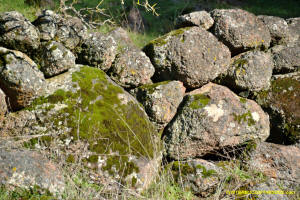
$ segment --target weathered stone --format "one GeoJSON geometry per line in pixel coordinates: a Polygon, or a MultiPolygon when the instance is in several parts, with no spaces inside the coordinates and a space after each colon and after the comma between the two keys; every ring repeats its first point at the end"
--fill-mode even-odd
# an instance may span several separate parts
{"type": "Polygon", "coordinates": [[[25,107],[30,104],[33,99],[40,95],[40,91],[43,89],[44,83],[44,77],[42,73],[38,69],[36,64],[28,57],[24,54],[18,51],[11,50],[1,47],[0,48],[0,87],[4,92],[6,94],[8,99],[7,103],[11,106],[11,109],[16,110],[25,107]]]}
{"type": "Polygon", "coordinates": [[[8,109],[7,108],[6,100],[5,99],[5,95],[1,89],[0,90],[0,121],[2,121],[8,109]]]}
{"type": "Polygon", "coordinates": [[[88,35],[90,36],[83,42],[81,49],[78,56],[79,63],[91,65],[106,71],[110,68],[118,52],[118,45],[112,36],[103,34],[98,32],[94,32],[88,35]]]}
{"type": "Polygon", "coordinates": [[[163,128],[169,123],[176,113],[178,107],[182,100],[185,93],[185,88],[181,82],[177,81],[164,81],[166,82],[161,82],[153,84],[149,84],[141,86],[133,91],[138,101],[142,103],[151,121],[155,122],[159,129],[163,128]]]}
{"type": "Polygon", "coordinates": [[[196,88],[205,84],[214,79],[221,74],[226,72],[229,66],[230,60],[230,52],[227,47],[217,40],[212,34],[201,28],[197,27],[189,27],[175,30],[151,42],[143,49],[150,58],[156,70],[154,77],[155,81],[178,80],[184,83],[185,87],[190,88],[196,88]]]}
{"type": "Polygon", "coordinates": [[[258,51],[249,51],[236,56],[231,59],[231,64],[229,68],[228,72],[222,83],[226,84],[228,86],[237,90],[258,91],[265,90],[269,88],[273,70],[274,66],[273,61],[271,54],[258,51]]]}
{"type": "Polygon", "coordinates": [[[277,184],[282,185],[284,190],[288,190],[290,191],[296,188],[300,183],[300,148],[293,146],[286,146],[275,144],[263,142],[257,146],[255,151],[250,154],[250,158],[247,162],[249,166],[254,168],[264,173],[267,177],[275,179],[277,184]]]}
{"type": "Polygon", "coordinates": [[[255,100],[267,111],[270,116],[271,128],[271,134],[268,141],[281,144],[293,144],[299,142],[300,136],[300,76],[300,72],[296,72],[290,74],[273,76],[270,89],[267,91],[262,91],[256,94],[255,100]]]}
{"type": "Polygon", "coordinates": [[[174,159],[181,159],[198,157],[214,153],[219,150],[229,147],[234,147],[250,140],[265,140],[269,135],[269,118],[260,107],[254,101],[239,97],[225,87],[210,83],[201,88],[191,92],[186,96],[182,105],[173,120],[169,123],[164,132],[165,136],[164,140],[165,146],[165,155],[174,159]]]}
{"type": "Polygon", "coordinates": [[[214,18],[215,23],[213,27],[213,32],[224,44],[228,46],[231,51],[233,55],[246,51],[250,49],[261,48],[266,49],[270,46],[271,37],[267,27],[253,14],[243,10],[237,9],[216,9],[211,12],[213,20],[214,18]]]}
{"type": "Polygon", "coordinates": [[[134,46],[134,45],[128,34],[126,30],[120,27],[117,28],[113,30],[114,31],[109,32],[109,36],[110,34],[118,44],[122,46],[134,46]]]}
{"type": "Polygon", "coordinates": [[[86,26],[82,22],[79,18],[75,17],[63,17],[57,14],[50,10],[44,10],[42,14],[32,23],[37,27],[41,33],[41,39],[46,41],[54,39],[54,40],[63,44],[67,48],[72,50],[81,45],[82,42],[88,35],[86,26]]]}
{"type": "MultiPolygon", "coordinates": [[[[141,190],[147,187],[156,175],[161,159],[159,153],[160,149],[158,139],[158,135],[143,109],[136,100],[119,86],[109,79],[103,71],[95,68],[84,66],[75,66],[65,73],[53,78],[47,79],[47,84],[46,95],[34,101],[27,111],[35,116],[35,120],[29,120],[22,129],[30,129],[30,133],[33,138],[35,134],[47,136],[30,140],[27,145],[36,147],[47,148],[54,145],[58,151],[64,152],[63,155],[68,155],[65,159],[69,162],[76,162],[80,159],[83,164],[96,174],[92,180],[98,181],[104,185],[108,182],[119,188],[119,183],[131,186],[135,189],[141,190]]],[[[9,135],[9,126],[6,131],[9,135]]]]}
{"type": "Polygon", "coordinates": [[[40,65],[40,70],[44,73],[45,77],[51,77],[59,74],[66,71],[72,67],[75,66],[75,58],[74,54],[60,43],[53,41],[48,41],[50,42],[43,43],[40,52],[35,57],[36,62],[40,65]]]}
{"type": "Polygon", "coordinates": [[[289,28],[287,23],[284,19],[279,17],[261,15],[257,17],[265,24],[265,25],[268,29],[270,33],[271,37],[271,45],[286,44],[289,42],[290,38],[289,28]]]}
{"type": "Polygon", "coordinates": [[[130,47],[124,47],[121,51],[117,56],[110,70],[110,77],[117,83],[122,86],[126,88],[131,88],[150,83],[152,83],[151,78],[154,74],[155,70],[149,58],[145,54],[145,53],[140,50],[136,48],[130,47]]]}
{"type": "Polygon", "coordinates": [[[291,18],[286,20],[288,24],[289,29],[292,39],[291,39],[293,43],[298,43],[299,46],[300,44],[300,17],[296,17],[298,18],[291,18]]]}
{"type": "Polygon", "coordinates": [[[38,49],[40,42],[39,33],[38,29],[31,24],[29,20],[26,19],[23,15],[16,11],[10,11],[12,12],[8,12],[0,13],[0,45],[8,48],[24,52],[25,53],[30,53],[35,50],[38,49]]]}
{"type": "Polygon", "coordinates": [[[299,68],[300,70],[300,46],[288,47],[284,46],[280,46],[275,49],[272,50],[273,54],[274,66],[274,73],[285,73],[297,71],[299,68]]]}
{"type": "Polygon", "coordinates": [[[220,181],[220,174],[222,173],[220,168],[213,163],[205,160],[199,159],[192,159],[194,160],[180,161],[175,161],[169,164],[168,166],[171,170],[175,180],[177,182],[185,188],[191,190],[193,194],[203,197],[207,197],[215,193],[220,181]]]}
{"type": "Polygon", "coordinates": [[[41,188],[49,190],[52,194],[61,193],[64,191],[65,185],[64,178],[58,167],[53,163],[36,152],[25,150],[5,150],[2,148],[0,148],[0,183],[6,185],[10,185],[28,189],[37,186],[41,188]]]}
{"type": "Polygon", "coordinates": [[[197,11],[191,13],[179,16],[177,19],[175,27],[179,28],[183,27],[194,26],[198,26],[203,28],[206,30],[207,30],[212,27],[212,26],[214,23],[214,21],[208,12],[204,11],[197,11]]]}

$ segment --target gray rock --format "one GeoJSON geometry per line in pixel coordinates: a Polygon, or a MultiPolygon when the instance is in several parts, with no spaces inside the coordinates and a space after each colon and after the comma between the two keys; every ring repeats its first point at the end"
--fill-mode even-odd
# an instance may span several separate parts
{"type": "Polygon", "coordinates": [[[278,187],[279,186],[271,182],[265,182],[267,183],[263,183],[257,184],[249,188],[249,191],[256,191],[254,192],[259,194],[252,194],[250,198],[254,198],[258,200],[266,200],[264,199],[273,200],[289,200],[288,195],[287,195],[284,193],[289,191],[284,191],[278,187]]]}
{"type": "Polygon", "coordinates": [[[201,28],[197,27],[189,27],[175,30],[161,37],[150,42],[144,49],[146,53],[150,58],[156,70],[154,77],[155,81],[178,80],[184,83],[185,87],[190,88],[196,88],[201,86],[216,78],[218,76],[226,72],[229,66],[230,60],[230,52],[227,47],[217,40],[212,34],[201,28]]]}
{"type": "Polygon", "coordinates": [[[121,51],[116,57],[111,67],[110,72],[110,76],[115,82],[123,87],[127,88],[131,88],[140,86],[146,84],[152,83],[151,78],[154,74],[155,70],[149,58],[145,54],[145,53],[138,49],[133,47],[124,47],[121,51]]]}
{"type": "Polygon", "coordinates": [[[63,44],[67,48],[72,50],[81,45],[82,42],[88,35],[86,26],[82,22],[79,18],[75,17],[64,17],[57,14],[50,10],[44,10],[43,12],[33,23],[39,30],[41,33],[41,39],[46,41],[50,40],[54,40],[63,44]]]}
{"type": "Polygon", "coordinates": [[[291,18],[286,20],[288,24],[289,30],[291,34],[292,40],[292,42],[298,43],[299,46],[300,44],[300,17],[296,17],[298,18],[291,18]]]}
{"type": "Polygon", "coordinates": [[[118,44],[112,36],[103,34],[98,32],[94,32],[88,35],[90,36],[83,42],[81,49],[78,56],[78,60],[80,64],[86,64],[94,66],[103,70],[106,71],[110,68],[119,50],[123,49],[122,48],[121,45],[118,49],[118,44]]]}
{"type": "Polygon", "coordinates": [[[186,96],[182,105],[173,120],[169,123],[164,132],[165,136],[164,140],[165,146],[165,155],[174,159],[182,159],[198,157],[214,153],[227,147],[232,147],[240,145],[249,140],[260,140],[264,141],[269,135],[269,117],[254,101],[239,97],[225,87],[210,83],[201,88],[191,92],[186,96]]]}
{"type": "Polygon", "coordinates": [[[155,122],[159,129],[164,128],[171,120],[175,116],[177,109],[183,98],[185,93],[185,88],[180,81],[166,81],[157,83],[144,85],[139,87],[135,89],[133,93],[134,93],[138,101],[142,103],[151,121],[155,122]]]}
{"type": "Polygon", "coordinates": [[[180,185],[182,184],[183,188],[191,190],[193,194],[203,197],[207,197],[215,193],[218,186],[221,180],[220,175],[223,171],[213,163],[205,160],[199,159],[191,159],[193,160],[181,161],[174,161],[167,166],[170,167],[174,178],[176,182],[180,185]]]}
{"type": "Polygon", "coordinates": [[[122,46],[132,46],[130,47],[134,46],[134,45],[128,34],[128,32],[124,29],[120,27],[117,28],[113,30],[114,31],[109,32],[109,36],[110,34],[118,44],[122,46]]]}
{"type": "Polygon", "coordinates": [[[243,10],[237,9],[216,9],[211,12],[212,19],[213,17],[215,23],[213,27],[213,34],[217,37],[225,44],[229,47],[233,55],[246,51],[250,49],[260,48],[267,49],[270,45],[271,37],[267,27],[253,14],[243,10]]]}
{"type": "Polygon", "coordinates": [[[274,47],[274,45],[282,44],[286,44],[289,42],[290,38],[289,28],[287,23],[284,19],[279,17],[261,15],[257,17],[265,24],[265,25],[268,29],[270,33],[271,37],[271,43],[274,47]]]}
{"type": "Polygon", "coordinates": [[[274,70],[274,73],[285,73],[297,71],[299,68],[300,70],[300,46],[296,46],[292,47],[293,46],[288,47],[284,46],[279,47],[275,47],[278,49],[273,49],[274,70]]]}
{"type": "MultiPolygon", "coordinates": [[[[107,190],[112,188],[119,191],[121,184],[131,185],[132,189],[141,190],[146,189],[157,174],[161,159],[158,135],[143,109],[137,101],[129,94],[116,84],[102,71],[93,67],[83,66],[75,66],[67,72],[46,80],[47,84],[45,95],[33,102],[29,110],[8,116],[8,120],[10,119],[11,126],[6,126],[5,130],[8,135],[15,133],[16,128],[13,127],[15,121],[17,126],[23,126],[21,130],[28,130],[32,137],[36,135],[47,135],[48,139],[44,140],[40,138],[39,143],[35,145],[31,145],[33,141],[28,141],[27,145],[33,148],[38,148],[46,149],[55,146],[57,150],[68,157],[61,158],[74,162],[82,163],[82,167],[88,167],[93,174],[90,181],[95,181],[109,187],[107,190]],[[26,119],[13,120],[12,117],[26,119]]],[[[19,135],[24,132],[20,131],[19,135]]]]}
{"type": "Polygon", "coordinates": [[[212,27],[212,26],[214,23],[214,21],[208,12],[204,11],[197,11],[188,14],[182,15],[177,18],[176,25],[174,25],[178,28],[192,26],[198,26],[203,28],[206,30],[207,30],[212,27]]]}
{"type": "Polygon", "coordinates": [[[274,66],[273,61],[271,54],[258,51],[250,51],[238,55],[232,58],[230,67],[227,75],[224,79],[224,83],[230,87],[238,90],[257,91],[266,90],[270,87],[270,83],[274,66]]]}
{"type": "Polygon", "coordinates": [[[61,193],[64,191],[65,185],[64,178],[58,167],[53,163],[36,152],[25,150],[5,150],[0,147],[0,183],[6,185],[11,185],[27,189],[32,188],[35,186],[39,186],[40,188],[49,190],[52,194],[61,193]]]}
{"type": "Polygon", "coordinates": [[[291,74],[279,75],[273,76],[273,80],[271,82],[271,86],[269,90],[265,91],[258,92],[255,96],[255,100],[267,111],[270,116],[271,128],[271,135],[267,140],[274,143],[285,144],[292,144],[299,143],[300,139],[300,79],[300,72],[290,73],[291,74]]]}
{"type": "Polygon", "coordinates": [[[5,95],[1,89],[0,90],[0,121],[2,121],[8,109],[7,108],[6,100],[5,99],[5,95]]]}
{"type": "Polygon", "coordinates": [[[38,70],[37,66],[31,59],[21,52],[7,49],[0,46],[0,56],[1,60],[0,67],[0,87],[4,92],[7,96],[8,100],[7,102],[11,107],[12,110],[16,110],[25,107],[29,105],[33,99],[40,95],[40,91],[43,89],[44,83],[44,77],[42,73],[38,70]]]}
{"type": "Polygon", "coordinates": [[[296,187],[298,187],[300,183],[300,149],[295,146],[287,146],[269,143],[263,142],[257,146],[255,151],[250,154],[250,158],[247,162],[249,166],[263,172],[266,176],[275,180],[275,183],[282,185],[284,191],[295,191],[296,187]]]}
{"type": "Polygon", "coordinates": [[[29,20],[26,19],[23,15],[16,11],[13,11],[9,12],[5,12],[0,14],[0,45],[8,48],[24,52],[25,53],[30,53],[35,50],[38,49],[40,42],[39,33],[38,29],[31,24],[29,20]]]}
{"type": "Polygon", "coordinates": [[[40,52],[35,58],[36,62],[40,65],[40,70],[44,73],[45,77],[51,77],[59,74],[66,71],[72,67],[75,66],[75,58],[74,54],[60,43],[54,41],[50,41],[42,44],[42,46],[40,52]]]}

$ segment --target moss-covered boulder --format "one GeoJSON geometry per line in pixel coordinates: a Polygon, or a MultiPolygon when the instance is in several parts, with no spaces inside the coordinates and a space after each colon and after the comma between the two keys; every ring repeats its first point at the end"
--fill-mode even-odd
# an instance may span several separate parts
{"type": "Polygon", "coordinates": [[[227,88],[218,84],[209,83],[199,89],[193,91],[186,95],[176,115],[164,130],[165,155],[169,158],[179,160],[204,156],[209,154],[213,154],[224,149],[238,146],[250,140],[260,140],[264,141],[269,135],[269,118],[257,103],[251,100],[239,97],[227,88]]]}
{"type": "Polygon", "coordinates": [[[157,135],[152,124],[148,119],[146,114],[135,99],[120,87],[110,80],[103,71],[95,68],[84,66],[76,66],[68,72],[48,80],[47,94],[33,102],[28,112],[34,114],[37,120],[25,124],[25,128],[30,128],[30,134],[46,135],[38,139],[32,139],[24,145],[30,147],[47,147],[56,148],[65,155],[64,159],[68,162],[74,162],[81,164],[94,170],[97,173],[96,180],[105,185],[109,184],[103,180],[112,180],[109,182],[116,186],[120,183],[128,185],[133,188],[142,189],[147,186],[154,176],[159,164],[159,147],[157,135]]]}
{"type": "Polygon", "coordinates": [[[185,87],[191,89],[200,87],[222,74],[226,72],[229,66],[231,53],[225,45],[218,41],[216,37],[204,29],[199,27],[188,27],[172,31],[165,35],[150,42],[144,49],[146,53],[150,58],[156,70],[154,75],[153,80],[157,81],[176,80],[183,82],[185,87]]]}
{"type": "Polygon", "coordinates": [[[262,91],[256,94],[256,101],[268,112],[270,116],[271,128],[271,133],[268,141],[280,144],[289,144],[298,143],[300,138],[300,75],[299,71],[294,73],[283,75],[278,75],[274,76],[271,85],[270,89],[267,91],[262,91]]]}

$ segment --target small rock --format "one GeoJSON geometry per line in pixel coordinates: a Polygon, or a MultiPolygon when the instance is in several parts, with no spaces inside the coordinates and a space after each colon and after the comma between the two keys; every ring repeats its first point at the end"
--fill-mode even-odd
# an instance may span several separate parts
{"type": "Polygon", "coordinates": [[[134,92],[136,97],[138,101],[142,103],[151,121],[155,122],[159,129],[164,128],[171,120],[175,116],[178,107],[182,100],[185,93],[185,88],[182,83],[183,82],[177,81],[166,81],[157,83],[144,85],[136,88],[134,92]]]}
{"type": "Polygon", "coordinates": [[[8,109],[7,106],[5,98],[5,95],[1,89],[0,90],[0,121],[2,121],[8,109]]]}
{"type": "Polygon", "coordinates": [[[110,70],[110,76],[115,82],[123,87],[128,88],[137,87],[141,85],[152,83],[151,78],[154,74],[155,70],[149,58],[145,54],[145,53],[140,50],[136,48],[130,47],[124,47],[121,51],[116,57],[114,62],[110,70]]]}
{"type": "Polygon", "coordinates": [[[118,50],[118,45],[114,38],[112,36],[103,34],[98,32],[94,32],[88,35],[90,36],[83,42],[81,49],[78,56],[78,60],[80,64],[86,64],[94,66],[103,70],[106,71],[110,68],[118,52],[122,47],[121,48],[120,46],[118,50]]]}
{"type": "Polygon", "coordinates": [[[261,15],[257,17],[265,24],[265,25],[268,29],[270,33],[271,37],[271,43],[274,47],[274,45],[283,44],[287,44],[289,41],[289,35],[290,37],[289,28],[287,22],[282,18],[273,16],[269,16],[261,15]]]}
{"type": "Polygon", "coordinates": [[[286,146],[275,144],[263,142],[257,146],[255,151],[252,152],[250,156],[250,160],[246,162],[250,165],[249,166],[254,168],[264,173],[267,177],[275,179],[276,183],[281,184],[284,190],[294,190],[300,183],[300,149],[295,146],[286,146]]]}
{"type": "Polygon", "coordinates": [[[264,141],[269,135],[270,130],[269,125],[269,117],[264,112],[258,104],[251,100],[239,97],[227,88],[213,83],[210,83],[187,94],[174,119],[169,123],[164,132],[165,137],[164,140],[166,150],[165,155],[173,159],[182,159],[200,157],[209,154],[214,153],[227,147],[234,147],[250,140],[260,140],[264,141]]]}
{"type": "Polygon", "coordinates": [[[214,23],[214,21],[208,12],[204,11],[197,11],[191,13],[179,16],[177,19],[175,27],[179,28],[183,27],[194,26],[198,26],[203,28],[206,30],[207,30],[212,27],[212,26],[214,23]]]}
{"type": "Polygon", "coordinates": [[[25,150],[13,150],[7,151],[0,147],[0,183],[6,185],[11,185],[19,187],[28,189],[35,186],[39,186],[40,188],[49,190],[52,194],[62,193],[65,187],[64,178],[62,174],[56,165],[45,158],[41,155],[36,152],[25,150]]]}
{"type": "Polygon", "coordinates": [[[271,54],[258,51],[249,51],[236,56],[231,59],[231,65],[225,78],[223,78],[224,82],[223,83],[234,89],[240,90],[255,91],[259,91],[268,89],[270,87],[270,83],[274,66],[273,61],[271,54]]]}
{"type": "Polygon", "coordinates": [[[59,74],[66,71],[72,67],[75,66],[75,57],[72,52],[65,47],[60,43],[54,41],[50,41],[42,44],[41,52],[36,56],[36,61],[40,66],[40,70],[44,73],[45,77],[51,77],[59,74]]]}
{"type": "Polygon", "coordinates": [[[16,11],[13,11],[9,12],[5,12],[0,14],[0,45],[8,48],[24,52],[25,53],[30,53],[35,50],[38,49],[40,42],[40,34],[37,28],[32,25],[29,20],[28,20],[20,13],[16,11]]]}
{"type": "Polygon", "coordinates": [[[277,46],[278,50],[273,51],[274,69],[274,73],[285,73],[297,71],[299,68],[300,70],[300,46],[288,47],[283,46],[279,49],[277,46]]]}
{"type": "Polygon", "coordinates": [[[230,60],[230,52],[228,48],[220,42],[209,32],[199,27],[188,27],[173,31],[161,37],[150,42],[144,49],[146,53],[150,58],[155,68],[156,72],[153,79],[158,82],[168,80],[178,80],[184,83],[185,87],[190,88],[198,88],[226,72],[229,66],[230,60]]]}
{"type": "Polygon", "coordinates": [[[7,102],[11,107],[12,110],[17,110],[25,107],[29,105],[33,99],[40,95],[43,88],[45,79],[44,78],[43,73],[38,70],[37,66],[31,59],[21,52],[7,49],[0,46],[0,57],[2,62],[0,62],[0,87],[4,92],[7,96],[8,100],[7,102]]]}
{"type": "Polygon", "coordinates": [[[215,22],[213,27],[213,31],[214,35],[220,39],[224,44],[228,46],[234,56],[250,49],[260,48],[267,49],[270,45],[271,37],[267,27],[253,14],[243,10],[239,9],[216,9],[211,12],[212,19],[213,18],[215,22]]]}

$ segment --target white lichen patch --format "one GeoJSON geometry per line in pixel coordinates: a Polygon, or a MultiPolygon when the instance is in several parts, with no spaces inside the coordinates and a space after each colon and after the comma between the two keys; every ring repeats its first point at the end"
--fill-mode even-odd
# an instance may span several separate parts
{"type": "Polygon", "coordinates": [[[224,110],[222,109],[222,105],[220,104],[217,106],[216,104],[212,104],[203,108],[207,111],[208,115],[208,117],[212,117],[213,118],[213,122],[215,122],[219,120],[219,118],[223,116],[224,114],[224,110]]]}
{"type": "Polygon", "coordinates": [[[253,112],[251,113],[253,120],[255,120],[257,123],[259,121],[260,117],[258,113],[257,112],[253,112]]]}

